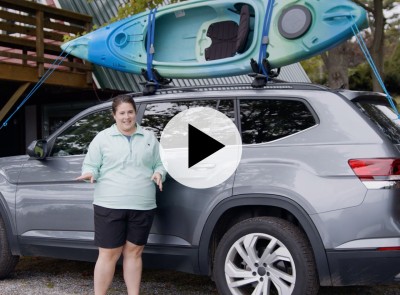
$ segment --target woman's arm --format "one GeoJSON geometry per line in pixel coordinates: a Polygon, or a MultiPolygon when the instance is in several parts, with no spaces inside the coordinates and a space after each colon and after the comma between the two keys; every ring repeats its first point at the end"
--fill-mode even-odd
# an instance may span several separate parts
{"type": "Polygon", "coordinates": [[[82,166],[82,175],[75,180],[89,180],[92,184],[97,178],[98,180],[99,172],[102,162],[102,158],[100,134],[98,134],[92,141],[90,144],[82,166]]]}

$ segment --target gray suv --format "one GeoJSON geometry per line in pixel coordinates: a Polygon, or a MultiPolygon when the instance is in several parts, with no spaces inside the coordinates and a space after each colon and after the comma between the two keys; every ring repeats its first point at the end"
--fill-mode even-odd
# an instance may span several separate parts
{"type": "MultiPolygon", "coordinates": [[[[275,83],[259,89],[253,89],[247,85],[240,85],[161,91],[152,96],[134,96],[138,106],[138,122],[152,130],[159,136],[169,120],[181,111],[198,106],[214,108],[232,119],[242,135],[243,148],[241,161],[235,173],[221,185],[206,189],[193,189],[182,185],[168,176],[163,191],[157,197],[158,209],[144,255],[144,267],[173,269],[179,271],[213,276],[220,294],[316,294],[320,286],[362,285],[400,281],[400,122],[384,96],[376,93],[333,90],[310,84],[275,83]]],[[[97,250],[93,243],[93,184],[74,181],[80,174],[82,162],[89,143],[96,134],[113,123],[110,101],[87,109],[70,120],[46,140],[35,141],[28,147],[28,155],[0,158],[0,277],[4,278],[14,269],[20,255],[30,255],[96,261],[97,250]]]]}

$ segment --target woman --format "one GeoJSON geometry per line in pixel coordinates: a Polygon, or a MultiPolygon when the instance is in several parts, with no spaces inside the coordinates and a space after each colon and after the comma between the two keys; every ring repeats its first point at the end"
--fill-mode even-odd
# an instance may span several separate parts
{"type": "Polygon", "coordinates": [[[155,212],[156,205],[155,196],[156,191],[155,183],[162,192],[162,183],[165,179],[166,173],[159,156],[159,144],[154,134],[142,128],[136,121],[136,106],[133,98],[127,95],[121,95],[114,98],[112,105],[112,111],[116,124],[100,132],[93,140],[90,145],[82,167],[82,175],[76,179],[95,182],[94,201],[95,244],[99,247],[99,253],[94,272],[94,290],[96,295],[105,295],[113,279],[117,261],[123,254],[123,274],[129,295],[139,295],[142,267],[142,260],[141,256],[149,234],[155,212]]]}

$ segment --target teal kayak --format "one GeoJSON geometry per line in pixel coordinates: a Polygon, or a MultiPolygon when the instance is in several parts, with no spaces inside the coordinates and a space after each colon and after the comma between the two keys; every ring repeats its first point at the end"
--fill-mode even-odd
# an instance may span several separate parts
{"type": "MultiPolygon", "coordinates": [[[[258,60],[268,0],[243,0],[239,2],[227,0],[193,0],[160,7],[155,14],[154,34],[149,37],[149,11],[134,15],[62,44],[62,49],[71,54],[95,64],[125,72],[139,74],[147,67],[148,57],[146,46],[147,38],[154,38],[154,51],[152,65],[164,78],[204,78],[239,75],[251,72],[250,59],[258,60]]],[[[353,36],[351,26],[356,24],[361,30],[368,26],[366,11],[349,0],[275,0],[268,37],[268,61],[273,69],[301,61],[334,47],[353,36]]]]}

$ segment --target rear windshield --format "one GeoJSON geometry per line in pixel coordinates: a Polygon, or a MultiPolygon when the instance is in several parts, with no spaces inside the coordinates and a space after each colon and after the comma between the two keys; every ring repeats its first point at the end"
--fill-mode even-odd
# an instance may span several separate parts
{"type": "Polygon", "coordinates": [[[389,104],[385,104],[381,102],[375,101],[360,101],[355,104],[371,119],[372,122],[376,124],[379,129],[390,139],[392,143],[396,144],[400,144],[400,121],[398,117],[394,111],[389,104]]]}

